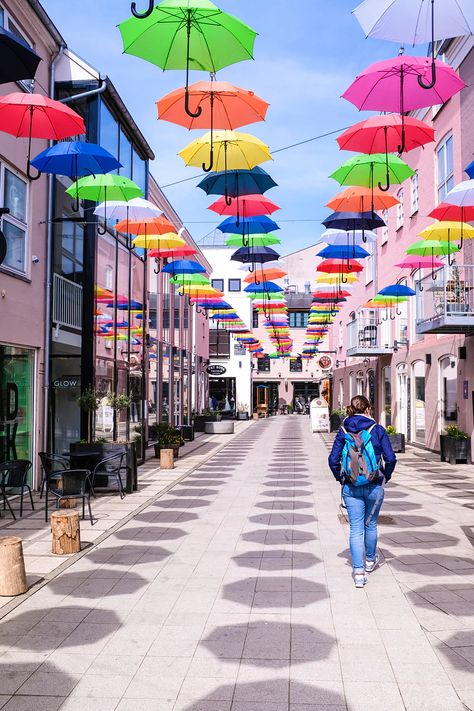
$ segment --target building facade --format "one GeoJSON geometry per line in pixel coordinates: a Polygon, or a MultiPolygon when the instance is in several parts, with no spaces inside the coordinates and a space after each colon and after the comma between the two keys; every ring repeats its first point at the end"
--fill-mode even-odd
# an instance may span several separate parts
{"type": "Polygon", "coordinates": [[[341,309],[331,330],[330,347],[336,351],[332,408],[345,407],[353,395],[363,392],[374,402],[376,416],[386,425],[391,424],[411,442],[435,450],[440,449],[440,435],[452,423],[472,436],[474,403],[474,303],[473,299],[474,273],[472,243],[466,242],[462,250],[452,257],[453,265],[449,267],[447,258],[441,258],[447,264],[432,275],[431,270],[403,270],[395,265],[404,260],[407,247],[418,239],[419,232],[435,220],[427,215],[439,204],[450,189],[466,178],[464,169],[471,162],[474,151],[474,133],[471,119],[474,106],[474,41],[467,37],[448,42],[442,49],[449,63],[457,69],[467,86],[444,105],[417,112],[416,117],[432,125],[435,130],[435,142],[410,152],[403,157],[415,171],[415,175],[408,181],[392,190],[401,203],[383,214],[388,227],[382,228],[372,256],[365,260],[365,268],[360,280],[341,309]],[[388,312],[364,308],[364,304],[384,286],[397,282],[406,284],[416,290],[416,296],[388,312]]]}

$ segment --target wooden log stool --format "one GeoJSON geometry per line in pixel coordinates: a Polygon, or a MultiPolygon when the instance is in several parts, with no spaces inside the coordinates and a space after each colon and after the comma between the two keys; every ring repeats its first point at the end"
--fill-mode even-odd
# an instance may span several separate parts
{"type": "Polygon", "coordinates": [[[10,536],[0,537],[0,596],[16,596],[25,593],[28,589],[26,577],[22,545],[22,539],[18,537],[10,536]]]}
{"type": "Polygon", "coordinates": [[[79,515],[79,511],[63,510],[52,512],[51,517],[52,545],[52,553],[58,555],[65,555],[80,552],[81,548],[79,515]]]}
{"type": "Polygon", "coordinates": [[[160,449],[160,469],[167,470],[174,469],[174,453],[173,449],[160,449]]]}

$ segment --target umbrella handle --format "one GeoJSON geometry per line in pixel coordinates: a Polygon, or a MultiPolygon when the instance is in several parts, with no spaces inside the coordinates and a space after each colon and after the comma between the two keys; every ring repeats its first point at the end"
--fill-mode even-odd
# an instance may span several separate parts
{"type": "MultiPolygon", "coordinates": [[[[397,151],[400,155],[405,151],[406,147],[406,143],[405,128],[404,123],[402,127],[401,139],[401,143],[402,144],[397,147],[397,151]]],[[[403,119],[403,114],[402,117],[403,119]]]]}
{"type": "Polygon", "coordinates": [[[399,317],[400,315],[401,317],[402,313],[398,308],[397,306],[396,313],[399,317]]]}
{"type": "Polygon", "coordinates": [[[392,321],[396,319],[396,318],[395,314],[394,316],[390,315],[390,320],[392,320],[392,321]]]}
{"type": "Polygon", "coordinates": [[[133,16],[140,19],[144,19],[151,15],[153,11],[154,7],[154,0],[149,0],[149,7],[145,11],[141,13],[137,11],[135,2],[132,2],[131,7],[131,11],[133,16]]]}
{"type": "Polygon", "coordinates": [[[38,171],[36,176],[31,173],[31,163],[29,159],[28,158],[27,165],[27,176],[31,181],[35,181],[39,179],[41,177],[42,173],[38,171]]]}
{"type": "Polygon", "coordinates": [[[248,235],[246,238],[244,234],[242,237],[242,246],[245,247],[249,247],[250,243],[250,239],[248,235]]]}
{"type": "Polygon", "coordinates": [[[378,185],[378,187],[380,191],[386,192],[389,190],[390,186],[390,177],[388,172],[387,171],[386,178],[386,184],[384,187],[379,180],[378,185]]]}
{"type": "Polygon", "coordinates": [[[419,292],[423,292],[424,291],[424,287],[422,286],[421,282],[418,282],[418,288],[419,292]]]}
{"type": "Polygon", "coordinates": [[[154,273],[158,275],[161,271],[161,261],[158,257],[155,261],[156,265],[159,268],[157,269],[154,268],[154,273]]]}
{"type": "MultiPolygon", "coordinates": [[[[187,13],[187,19],[186,23],[187,31],[187,39],[186,62],[186,75],[185,98],[185,108],[186,114],[192,118],[197,118],[201,115],[202,111],[202,107],[198,106],[196,113],[192,112],[189,106],[189,72],[190,50],[191,26],[192,10],[188,8],[187,13]]],[[[150,0],[151,4],[152,0],[150,0]]]]}
{"type": "Polygon", "coordinates": [[[434,0],[431,0],[431,29],[432,33],[431,40],[431,81],[426,84],[423,81],[421,75],[418,75],[418,83],[420,87],[426,90],[432,89],[436,83],[436,75],[435,52],[435,46],[434,31],[435,27],[434,6],[434,0]]]}
{"type": "Polygon", "coordinates": [[[79,200],[79,199],[76,195],[76,197],[71,205],[71,210],[75,213],[79,212],[80,205],[79,200]]]}
{"type": "Polygon", "coordinates": [[[227,185],[225,191],[225,202],[227,206],[230,206],[232,203],[232,197],[229,197],[227,185]]]}
{"type": "Polygon", "coordinates": [[[97,234],[101,236],[105,235],[107,233],[107,229],[105,225],[104,228],[103,228],[99,226],[97,228],[97,234]]]}
{"type": "Polygon", "coordinates": [[[454,263],[454,259],[451,258],[451,254],[448,254],[448,266],[453,266],[455,262],[454,263]]]}
{"type": "Polygon", "coordinates": [[[202,166],[202,170],[207,173],[211,171],[214,165],[214,153],[213,148],[211,148],[210,153],[210,163],[208,167],[203,161],[202,166]]]}
{"type": "Polygon", "coordinates": [[[341,274],[341,283],[347,283],[348,280],[347,279],[344,274],[341,274]]]}

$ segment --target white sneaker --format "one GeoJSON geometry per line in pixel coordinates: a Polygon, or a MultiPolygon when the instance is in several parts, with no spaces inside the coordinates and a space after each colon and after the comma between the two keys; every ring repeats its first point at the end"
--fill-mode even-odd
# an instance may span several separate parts
{"type": "Polygon", "coordinates": [[[380,560],[380,556],[377,552],[373,560],[367,560],[365,566],[365,571],[368,573],[372,573],[379,564],[380,560]]]}
{"type": "Polygon", "coordinates": [[[354,573],[353,576],[354,581],[356,589],[357,588],[363,588],[368,581],[368,576],[364,573],[354,573]]]}

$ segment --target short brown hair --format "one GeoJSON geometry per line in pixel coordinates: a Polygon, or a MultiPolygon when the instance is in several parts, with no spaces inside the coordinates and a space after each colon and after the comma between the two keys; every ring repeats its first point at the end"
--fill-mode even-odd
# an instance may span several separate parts
{"type": "Polygon", "coordinates": [[[349,416],[357,414],[362,414],[371,408],[371,404],[369,400],[365,396],[361,395],[357,395],[351,399],[350,407],[348,405],[347,411],[349,416]]]}

